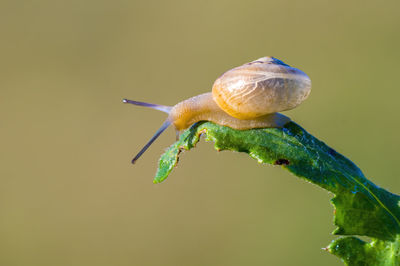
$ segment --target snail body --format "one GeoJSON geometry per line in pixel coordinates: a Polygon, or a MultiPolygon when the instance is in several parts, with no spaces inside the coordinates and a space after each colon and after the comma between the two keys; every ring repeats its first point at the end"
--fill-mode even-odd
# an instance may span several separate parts
{"type": "Polygon", "coordinates": [[[239,119],[232,116],[227,113],[219,107],[213,97],[212,93],[205,93],[200,95],[190,98],[179,103],[172,108],[169,114],[168,120],[172,122],[176,130],[180,131],[189,127],[199,121],[210,121],[220,125],[227,126],[239,130],[244,130],[254,128],[281,127],[291,120],[287,117],[278,113],[274,113],[252,118],[253,119],[239,119]]]}
{"type": "Polygon", "coordinates": [[[128,100],[124,99],[124,102],[156,109],[168,113],[168,117],[162,126],[131,162],[134,163],[165,129],[172,124],[178,132],[187,128],[196,122],[204,120],[239,130],[243,130],[255,128],[282,127],[291,119],[277,112],[293,109],[307,98],[311,90],[311,79],[302,71],[292,67],[273,57],[264,57],[230,70],[221,75],[214,83],[211,93],[205,93],[185,100],[172,107],[128,100]]]}

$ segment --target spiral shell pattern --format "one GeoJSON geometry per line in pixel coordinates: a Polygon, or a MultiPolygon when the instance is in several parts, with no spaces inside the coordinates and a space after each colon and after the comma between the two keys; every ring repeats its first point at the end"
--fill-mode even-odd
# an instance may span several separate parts
{"type": "Polygon", "coordinates": [[[215,81],[212,90],[213,98],[220,108],[232,116],[239,119],[250,119],[277,112],[293,109],[307,98],[311,90],[311,80],[304,72],[296,68],[291,67],[280,60],[273,57],[264,57],[235,68],[224,73],[215,81]]]}

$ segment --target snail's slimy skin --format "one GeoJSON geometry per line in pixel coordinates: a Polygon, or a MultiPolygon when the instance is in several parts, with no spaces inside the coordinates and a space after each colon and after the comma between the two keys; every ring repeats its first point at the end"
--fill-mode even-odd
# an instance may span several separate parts
{"type": "Polygon", "coordinates": [[[190,98],[179,103],[172,108],[169,114],[168,120],[172,122],[176,130],[180,131],[189,127],[199,121],[210,121],[220,125],[227,126],[239,130],[245,130],[255,128],[282,127],[291,120],[290,118],[278,113],[274,113],[250,119],[239,119],[231,116],[222,110],[213,99],[212,93],[206,93],[190,98]]]}

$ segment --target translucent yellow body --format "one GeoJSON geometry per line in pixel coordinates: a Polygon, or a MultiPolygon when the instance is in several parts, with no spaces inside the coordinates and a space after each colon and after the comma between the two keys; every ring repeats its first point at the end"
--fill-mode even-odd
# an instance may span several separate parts
{"type": "Polygon", "coordinates": [[[251,119],[239,119],[231,116],[222,110],[213,99],[212,93],[205,93],[185,100],[179,103],[172,108],[169,114],[168,120],[172,122],[176,129],[180,131],[189,127],[195,123],[202,120],[209,121],[225,126],[240,130],[255,128],[276,127],[281,127],[291,120],[282,114],[276,113],[266,115],[251,119]]]}

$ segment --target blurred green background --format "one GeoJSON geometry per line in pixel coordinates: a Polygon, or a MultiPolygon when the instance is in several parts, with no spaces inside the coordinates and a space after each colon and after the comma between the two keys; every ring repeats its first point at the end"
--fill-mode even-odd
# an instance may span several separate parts
{"type": "Polygon", "coordinates": [[[0,2],[0,161],[0,265],[122,265],[342,265],[340,260],[321,249],[333,239],[333,208],[328,201],[332,195],[293,176],[279,167],[262,166],[244,154],[214,151],[212,143],[201,142],[196,149],[183,154],[179,165],[164,183],[157,185],[152,183],[160,154],[175,141],[174,129],[168,129],[133,167],[131,159],[166,118],[164,113],[122,104],[123,97],[168,105],[210,90],[215,79],[226,70],[266,55],[274,56],[306,72],[312,78],[313,90],[308,100],[294,110],[285,113],[311,133],[354,161],[371,181],[395,193],[400,193],[400,170],[398,166],[400,93],[398,88],[400,33],[399,1],[252,1],[6,1],[0,2]]]}

